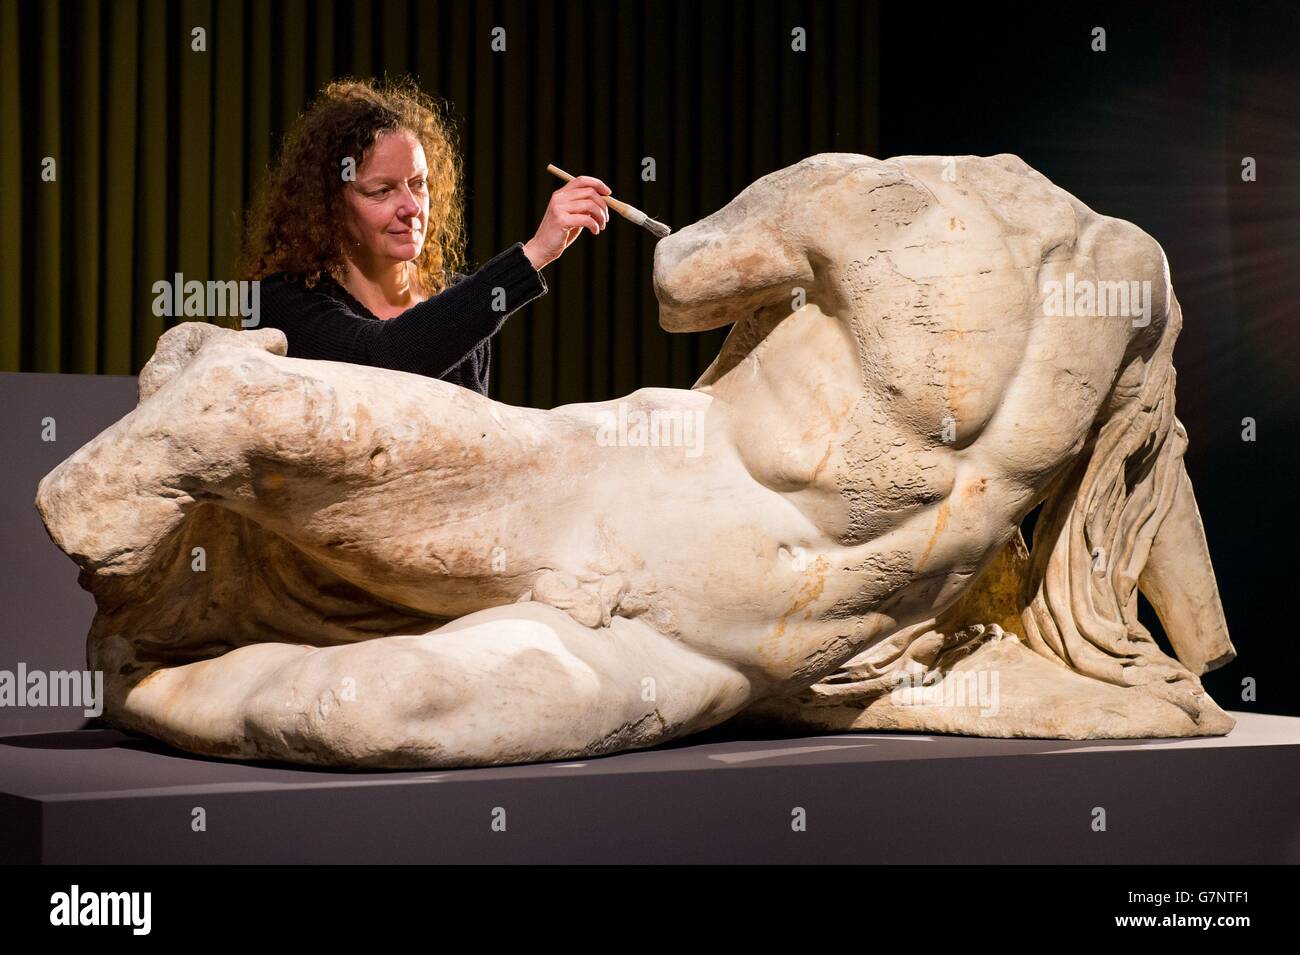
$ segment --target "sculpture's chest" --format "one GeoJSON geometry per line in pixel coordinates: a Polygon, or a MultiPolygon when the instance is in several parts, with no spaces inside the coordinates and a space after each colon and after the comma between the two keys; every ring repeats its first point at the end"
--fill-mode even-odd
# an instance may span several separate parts
{"type": "Polygon", "coordinates": [[[838,537],[860,521],[859,511],[875,511],[879,517],[870,530],[881,533],[916,509],[939,501],[951,491],[955,463],[945,447],[936,448],[935,432],[943,427],[941,414],[931,423],[924,406],[927,390],[910,382],[864,382],[857,344],[841,322],[810,305],[784,321],[744,361],[708,389],[731,408],[731,440],[751,476],[763,486],[793,497],[803,511],[828,533],[838,537]]]}

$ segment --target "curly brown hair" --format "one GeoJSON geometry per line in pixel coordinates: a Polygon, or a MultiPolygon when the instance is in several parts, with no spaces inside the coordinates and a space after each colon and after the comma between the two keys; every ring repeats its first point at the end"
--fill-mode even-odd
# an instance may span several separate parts
{"type": "Polygon", "coordinates": [[[343,161],[350,156],[359,170],[381,133],[409,130],[421,143],[428,163],[429,217],[427,239],[415,263],[415,280],[426,295],[436,295],[449,285],[450,274],[464,266],[465,242],[462,196],[462,166],[449,109],[420,90],[414,80],[406,77],[393,81],[342,79],[329,83],[287,133],[277,163],[273,165],[248,214],[240,268],[243,279],[256,280],[280,272],[301,278],[310,288],[326,273],[341,283],[345,264],[342,245],[345,211],[343,161]],[[320,211],[303,215],[303,208],[320,211]]]}

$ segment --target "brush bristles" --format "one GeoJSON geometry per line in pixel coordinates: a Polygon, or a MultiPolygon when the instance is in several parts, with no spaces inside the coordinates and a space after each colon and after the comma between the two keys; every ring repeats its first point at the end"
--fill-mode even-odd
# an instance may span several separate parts
{"type": "Polygon", "coordinates": [[[666,238],[671,233],[671,228],[664,224],[652,219],[648,218],[641,224],[658,239],[666,238]]]}

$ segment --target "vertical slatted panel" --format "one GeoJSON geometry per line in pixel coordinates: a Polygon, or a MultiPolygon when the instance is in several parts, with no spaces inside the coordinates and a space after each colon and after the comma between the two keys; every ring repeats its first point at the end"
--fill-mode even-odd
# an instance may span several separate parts
{"type": "MultiPolygon", "coordinates": [[[[537,159],[532,162],[537,175],[553,181],[541,186],[533,211],[534,227],[540,222],[550,195],[561,183],[544,170],[548,161],[562,169],[567,169],[568,156],[562,147],[564,142],[560,129],[560,117],[564,111],[560,105],[559,75],[569,57],[562,48],[556,48],[551,39],[564,27],[564,4],[543,3],[537,5],[538,50],[532,77],[538,88],[537,95],[532,96],[534,143],[530,152],[537,159]]],[[[524,403],[543,407],[551,401],[555,388],[555,334],[556,314],[563,305],[561,284],[555,276],[555,265],[546,268],[550,292],[542,306],[529,308],[528,325],[528,380],[524,403]]],[[[520,318],[513,318],[508,324],[517,324],[520,318]]],[[[520,174],[529,174],[527,169],[519,169],[520,174]]]]}
{"type": "Polygon", "coordinates": [[[254,1],[244,9],[249,32],[246,41],[248,63],[245,96],[247,120],[245,130],[248,152],[249,180],[246,184],[246,204],[264,180],[274,149],[270,98],[266,93],[271,87],[272,61],[271,36],[271,10],[268,4],[254,1]]]}
{"type": "Polygon", "coordinates": [[[154,282],[171,280],[172,276],[167,274],[168,220],[167,102],[168,90],[166,63],[166,3],[159,0],[142,4],[140,19],[140,47],[151,52],[139,60],[138,117],[136,148],[136,227],[133,237],[135,274],[132,367],[139,370],[152,352],[153,346],[164,327],[164,319],[154,315],[154,282]]]}
{"type": "MultiPolygon", "coordinates": [[[[615,132],[620,144],[627,144],[619,165],[619,182],[633,182],[638,188],[634,198],[625,196],[647,214],[654,214],[649,196],[679,196],[682,184],[679,145],[684,142],[680,125],[672,126],[672,135],[653,143],[639,132],[643,128],[636,105],[653,87],[641,87],[651,74],[664,94],[644,100],[640,109],[657,113],[669,104],[674,110],[684,102],[684,86],[690,79],[681,69],[680,51],[673,55],[680,38],[681,18],[685,16],[686,4],[675,3],[666,5],[650,4],[626,15],[638,17],[637,31],[619,30],[617,45],[615,108],[619,114],[615,132]],[[653,66],[637,55],[645,37],[639,29],[654,31],[663,47],[650,44],[653,66]],[[655,160],[655,182],[641,183],[642,160],[649,156],[655,160]]],[[[643,302],[654,256],[654,237],[628,222],[619,222],[613,229],[627,233],[643,233],[627,244],[620,242],[616,250],[617,261],[611,277],[615,285],[610,323],[612,374],[602,396],[625,395],[641,386],[667,386],[667,341],[653,314],[647,314],[643,302]]],[[[659,216],[668,216],[660,200],[659,216]]]]}
{"type": "MultiPolygon", "coordinates": [[[[644,313],[637,292],[649,275],[642,251],[653,248],[653,240],[637,235],[645,231],[619,218],[611,227],[612,239],[607,246],[612,259],[604,294],[609,304],[597,318],[601,327],[594,330],[592,351],[604,365],[597,393],[605,398],[626,394],[649,382],[637,381],[641,360],[644,313]]],[[[642,126],[638,109],[637,53],[642,44],[631,9],[608,22],[602,41],[614,53],[608,66],[613,81],[606,83],[602,108],[609,110],[611,139],[608,164],[592,170],[605,177],[616,196],[645,209],[645,188],[641,180],[642,160],[653,152],[641,135],[642,126]]],[[[661,177],[667,157],[661,153],[656,156],[661,177]]]]}
{"type": "Polygon", "coordinates": [[[154,344],[164,328],[164,318],[154,315],[154,282],[172,280],[167,269],[167,251],[171,239],[168,228],[168,78],[166,65],[168,45],[166,3],[162,0],[148,0],[141,8],[141,48],[150,52],[140,58],[138,99],[136,220],[138,224],[134,234],[135,260],[134,327],[132,365],[138,370],[151,355],[154,344]]]}
{"type": "MultiPolygon", "coordinates": [[[[599,238],[599,250],[606,265],[589,274],[583,311],[584,349],[582,393],[579,397],[572,386],[564,395],[566,402],[590,400],[591,395],[612,395],[612,364],[610,357],[615,326],[632,327],[635,321],[631,297],[618,294],[626,286],[616,278],[629,261],[628,233],[635,228],[615,216],[607,232],[599,238]]],[[[598,8],[599,15],[594,23],[590,48],[596,75],[600,78],[591,91],[591,121],[599,131],[590,137],[590,167],[577,171],[561,163],[562,168],[576,175],[590,172],[606,183],[615,196],[635,204],[633,165],[637,144],[621,137],[629,118],[621,114],[615,100],[614,83],[608,81],[616,72],[615,60],[619,53],[615,17],[605,8],[598,8]]],[[[557,178],[551,188],[563,185],[557,178]]]]}
{"type": "Polygon", "coordinates": [[[802,144],[809,151],[842,152],[835,139],[833,127],[835,104],[849,92],[834,89],[834,68],[836,56],[836,25],[830,8],[824,4],[801,5],[802,18],[811,35],[817,38],[816,53],[808,64],[804,104],[811,112],[806,142],[802,144]]]}
{"type": "Polygon", "coordinates": [[[74,167],[61,152],[59,6],[51,4],[40,8],[41,89],[38,104],[41,123],[38,141],[40,151],[32,175],[35,215],[34,230],[35,236],[34,289],[40,309],[40,319],[35,329],[35,371],[52,372],[62,369],[61,344],[65,326],[62,313],[61,252],[61,195],[63,183],[74,167]],[[47,156],[55,160],[56,182],[44,181],[42,164],[47,156]]]}
{"type": "MultiPolygon", "coordinates": [[[[426,90],[441,98],[445,98],[446,93],[442,77],[443,57],[441,52],[445,41],[442,12],[446,5],[439,3],[425,2],[416,4],[415,32],[416,36],[416,59],[414,67],[426,90]]],[[[449,51],[448,57],[455,55],[449,51]]]]}
{"type": "Polygon", "coordinates": [[[469,136],[470,148],[468,167],[467,224],[473,265],[477,267],[497,253],[494,231],[498,184],[495,180],[495,156],[500,128],[493,92],[496,84],[496,72],[503,54],[491,52],[491,29],[502,24],[491,0],[477,0],[473,5],[469,31],[464,39],[470,55],[467,73],[472,79],[468,100],[464,105],[470,120],[469,136]]]}
{"type": "Polygon", "coordinates": [[[352,52],[352,63],[349,75],[359,78],[370,77],[376,69],[373,59],[373,28],[374,12],[370,0],[357,0],[351,6],[352,52]]]}
{"type": "Polygon", "coordinates": [[[788,68],[774,70],[779,93],[779,122],[771,124],[775,137],[775,168],[782,168],[798,161],[809,154],[811,114],[820,108],[819,97],[810,97],[808,78],[815,65],[829,54],[829,38],[818,34],[814,29],[804,4],[786,0],[781,5],[776,29],[773,38],[772,63],[788,63],[788,68]],[[797,26],[805,31],[806,50],[798,53],[791,49],[792,31],[797,26]]]}
{"type": "Polygon", "coordinates": [[[21,57],[18,0],[0,0],[0,221],[8,226],[0,230],[0,369],[15,369],[20,366],[22,349],[23,277],[28,272],[22,254],[21,230],[12,226],[24,222],[23,196],[34,192],[39,179],[37,167],[24,168],[22,158],[23,139],[20,106],[22,99],[19,66],[21,57]]]}
{"type": "MultiPolygon", "coordinates": [[[[565,252],[562,260],[572,269],[572,279],[568,269],[556,281],[559,285],[553,321],[541,326],[549,336],[534,338],[537,351],[534,363],[539,379],[534,391],[534,401],[550,404],[576,400],[573,382],[580,379],[586,362],[585,354],[586,322],[591,309],[591,285],[593,245],[608,236],[594,235],[585,229],[565,252]]],[[[597,11],[588,0],[563,4],[561,31],[574,39],[582,53],[563,57],[561,87],[564,107],[559,116],[562,157],[554,161],[557,165],[575,177],[591,171],[591,153],[597,120],[592,109],[592,59],[603,54],[591,42],[593,27],[598,28],[605,11],[597,11]]]]}
{"type": "Polygon", "coordinates": [[[880,54],[879,31],[880,9],[877,2],[860,6],[855,10],[859,19],[855,82],[857,94],[854,98],[854,109],[859,121],[858,144],[854,151],[879,157],[879,84],[880,54]]]}
{"type": "Polygon", "coordinates": [[[79,75],[74,77],[75,149],[66,168],[72,205],[76,212],[75,226],[69,229],[70,248],[78,278],[69,294],[71,312],[65,334],[63,367],[79,373],[94,373],[98,367],[100,288],[100,252],[103,240],[100,229],[102,211],[100,188],[102,143],[100,7],[89,5],[81,9],[81,30],[69,38],[74,41],[69,48],[79,60],[79,75]]]}
{"type": "Polygon", "coordinates": [[[335,53],[337,37],[335,14],[335,3],[331,0],[320,0],[312,6],[315,19],[313,69],[310,87],[313,95],[334,78],[336,74],[335,53]]]}
{"type": "MultiPolygon", "coordinates": [[[[555,117],[559,124],[561,158],[553,161],[575,177],[594,172],[594,155],[612,116],[608,109],[595,109],[597,87],[604,85],[610,49],[599,41],[613,5],[584,2],[567,5],[564,31],[579,41],[583,53],[568,56],[556,51],[564,61],[562,77],[563,105],[555,117]]],[[[564,254],[564,259],[573,254],[576,280],[556,279],[561,285],[553,313],[544,327],[553,331],[552,360],[544,362],[552,381],[550,392],[537,388],[536,400],[561,404],[582,401],[590,362],[587,349],[599,352],[602,342],[590,330],[595,319],[598,261],[609,239],[609,232],[594,236],[585,229],[564,254]]],[[[564,183],[544,171],[552,191],[564,183]]],[[[550,357],[540,341],[538,353],[543,359],[550,357]]],[[[614,170],[604,170],[605,178],[612,177],[614,170]]],[[[556,276],[559,270],[553,265],[549,270],[556,276]]]]}
{"type": "MultiPolygon", "coordinates": [[[[644,10],[636,10],[639,30],[621,32],[626,41],[620,44],[620,66],[619,101],[628,113],[627,139],[621,141],[637,141],[642,126],[640,112],[644,107],[642,90],[644,71],[643,21],[644,10]]],[[[639,339],[639,361],[638,384],[664,386],[669,380],[668,335],[653,321],[641,314],[642,309],[638,308],[633,316],[639,339]]],[[[639,289],[650,276],[652,260],[638,242],[634,269],[626,274],[625,284],[639,289]]],[[[646,233],[646,241],[652,239],[646,233]]]]}
{"type": "Polygon", "coordinates": [[[136,318],[134,296],[134,242],[136,231],[137,145],[138,11],[135,4],[110,4],[106,9],[109,49],[106,66],[105,129],[104,254],[102,371],[111,374],[131,374],[134,370],[132,356],[132,331],[136,318]]]}
{"type": "MultiPolygon", "coordinates": [[[[676,230],[707,213],[694,205],[690,182],[703,171],[692,168],[692,135],[715,137],[723,126],[725,115],[718,88],[703,94],[707,87],[697,85],[707,70],[717,78],[728,38],[721,26],[729,14],[723,8],[692,9],[692,5],[678,3],[676,22],[662,21],[650,27],[659,43],[650,43],[643,83],[667,83],[672,89],[672,116],[677,118],[659,153],[659,182],[647,184],[647,195],[661,196],[659,203],[644,209],[652,217],[657,209],[661,220],[676,230]],[[663,61],[653,54],[656,48],[673,53],[671,60],[663,61]],[[690,110],[697,110],[704,122],[690,122],[690,110]],[[689,68],[697,60],[699,72],[689,68]]],[[[665,385],[688,388],[696,379],[693,334],[669,334],[659,327],[659,314],[650,277],[654,262],[654,236],[646,235],[647,257],[641,266],[650,287],[650,310],[642,323],[643,335],[667,336],[670,367],[665,385]]],[[[713,165],[720,160],[720,152],[708,152],[703,142],[700,149],[713,165]]],[[[647,102],[647,116],[668,117],[647,102]]],[[[652,19],[657,19],[652,5],[644,14],[652,19]]]]}
{"type": "MultiPolygon", "coordinates": [[[[752,108],[748,112],[748,128],[750,149],[749,164],[750,174],[741,178],[753,179],[752,171],[756,169],[761,176],[778,168],[779,162],[775,149],[776,138],[790,127],[793,118],[780,112],[777,85],[778,74],[791,66],[793,54],[789,48],[790,34],[783,21],[776,16],[777,8],[770,4],[758,4],[752,10],[752,18],[749,22],[749,38],[745,46],[745,69],[740,79],[751,104],[765,104],[764,114],[761,121],[752,108]]],[[[738,22],[737,33],[743,33],[744,27],[738,22]]]]}
{"type": "MultiPolygon", "coordinates": [[[[560,185],[560,181],[542,167],[548,163],[563,164],[563,143],[558,124],[564,108],[560,100],[560,84],[557,72],[566,58],[565,53],[549,40],[560,27],[559,3],[547,2],[534,7],[535,16],[529,27],[530,44],[538,51],[533,59],[532,80],[527,99],[529,118],[529,154],[534,157],[532,176],[528,176],[529,221],[524,233],[525,240],[535,234],[545,214],[551,195],[560,185]]],[[[550,294],[531,311],[523,339],[524,350],[521,364],[510,363],[506,353],[498,367],[497,377],[504,388],[512,372],[520,370],[524,388],[520,403],[533,403],[539,348],[539,329],[545,330],[547,344],[553,340],[560,300],[556,294],[550,294]]],[[[549,351],[545,355],[548,370],[553,364],[549,351]]],[[[550,282],[554,284],[554,268],[548,268],[550,282]]]]}
{"type": "Polygon", "coordinates": [[[409,68],[407,53],[409,42],[408,8],[404,2],[390,2],[382,5],[379,9],[381,16],[382,60],[382,69],[391,77],[395,78],[406,73],[409,68]]]}
{"type": "MultiPolygon", "coordinates": [[[[583,91],[584,131],[579,168],[567,168],[574,175],[592,175],[608,184],[614,196],[635,205],[639,200],[637,158],[645,148],[639,136],[635,98],[624,101],[619,98],[624,80],[622,59],[634,56],[638,38],[625,39],[626,34],[635,32],[635,9],[630,5],[605,4],[592,0],[585,22],[586,44],[590,54],[575,64],[583,91]]],[[[614,375],[609,356],[617,325],[636,335],[637,307],[633,283],[616,278],[632,259],[638,229],[611,211],[607,230],[594,237],[585,232],[578,241],[586,246],[581,321],[570,320],[564,324],[564,347],[571,363],[582,366],[582,375],[569,383],[568,402],[588,400],[597,379],[595,364],[601,364],[600,379],[609,383],[614,375]],[[580,329],[582,344],[574,341],[580,329]]],[[[637,276],[636,270],[624,275],[637,276]]]]}
{"type": "MultiPolygon", "coordinates": [[[[179,63],[179,110],[178,114],[179,152],[175,169],[179,192],[173,212],[177,239],[177,268],[187,283],[192,280],[207,282],[211,277],[211,190],[213,181],[211,160],[212,74],[214,43],[211,4],[206,0],[187,0],[179,6],[180,16],[176,31],[167,38],[179,63]],[[192,31],[197,28],[206,30],[205,51],[192,49],[192,31]]],[[[183,316],[172,315],[168,326],[184,320],[183,316]]]]}
{"type": "Polygon", "coordinates": [[[279,54],[279,81],[281,92],[281,129],[286,132],[305,108],[307,92],[307,38],[304,27],[306,22],[306,0],[284,0],[280,13],[282,28],[280,33],[281,43],[279,54]]]}
{"type": "MultiPolygon", "coordinates": [[[[737,191],[732,185],[748,181],[749,150],[744,138],[747,134],[743,122],[753,104],[737,98],[749,87],[749,83],[735,80],[737,70],[745,69],[738,52],[742,44],[745,22],[729,5],[719,9],[711,4],[694,10],[696,23],[691,29],[682,66],[691,88],[701,85],[706,71],[715,61],[722,59],[725,65],[714,94],[708,98],[693,97],[687,102],[684,124],[687,130],[717,130],[724,141],[721,163],[705,151],[698,135],[688,136],[683,144],[681,174],[686,206],[678,224],[686,225],[717,210],[737,191]]],[[[689,335],[694,365],[702,372],[716,353],[725,333],[710,332],[689,335]]]]}
{"type": "MultiPolygon", "coordinates": [[[[495,244],[501,249],[517,241],[529,241],[538,223],[527,221],[534,216],[532,200],[533,186],[543,171],[507,162],[510,157],[524,157],[546,153],[533,109],[531,92],[543,62],[529,21],[539,12],[530,6],[507,6],[508,15],[504,19],[508,38],[507,53],[502,56],[502,84],[496,92],[502,121],[500,146],[496,158],[496,187],[491,201],[498,203],[503,233],[495,244]]],[[[492,392],[510,404],[523,404],[527,401],[524,376],[513,374],[502,378],[501,368],[524,368],[528,327],[539,313],[534,309],[520,316],[520,321],[508,321],[493,347],[493,366],[489,382],[492,392]]],[[[549,131],[549,124],[541,124],[544,130],[549,131]]]]}
{"type": "MultiPolygon", "coordinates": [[[[245,154],[244,132],[241,118],[245,94],[243,69],[223,70],[220,65],[239,63],[243,57],[243,4],[227,2],[216,4],[214,28],[210,44],[213,61],[217,66],[219,82],[213,84],[212,199],[212,277],[222,281],[236,278],[236,261],[241,239],[245,168],[240,158],[245,154]]],[[[237,328],[238,321],[225,324],[237,328]]]]}
{"type": "Polygon", "coordinates": [[[837,145],[841,151],[852,152],[863,150],[858,135],[859,118],[854,96],[850,95],[854,83],[858,82],[858,76],[855,68],[858,52],[854,29],[846,29],[842,23],[837,26],[834,39],[835,105],[834,125],[837,145]]]}

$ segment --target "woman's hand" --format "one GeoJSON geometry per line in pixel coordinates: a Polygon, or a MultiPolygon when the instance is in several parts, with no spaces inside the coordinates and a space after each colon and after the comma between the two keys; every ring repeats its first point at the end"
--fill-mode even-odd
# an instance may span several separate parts
{"type": "Polygon", "coordinates": [[[577,176],[553,193],[542,221],[535,236],[524,245],[524,251],[537,271],[557,258],[577,237],[583,228],[587,228],[594,236],[603,231],[609,220],[609,208],[600,197],[611,194],[611,190],[600,180],[589,176],[577,176]]]}

